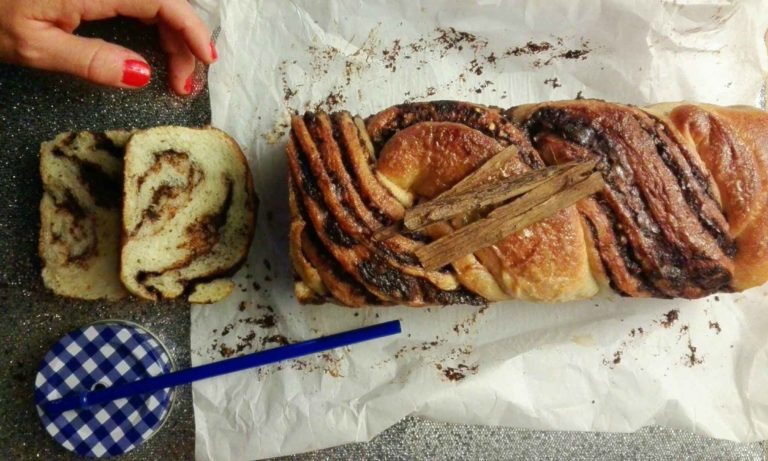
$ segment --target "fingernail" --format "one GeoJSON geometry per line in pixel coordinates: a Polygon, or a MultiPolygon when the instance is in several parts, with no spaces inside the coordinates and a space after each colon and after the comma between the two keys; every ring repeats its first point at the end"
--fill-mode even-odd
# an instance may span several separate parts
{"type": "Polygon", "coordinates": [[[218,55],[215,46],[214,41],[215,40],[211,39],[210,44],[211,56],[214,61],[217,60],[218,55]]]}
{"type": "Polygon", "coordinates": [[[193,78],[194,74],[191,74],[186,80],[184,86],[184,93],[188,95],[192,93],[193,87],[193,78]]]}
{"type": "Polygon", "coordinates": [[[139,60],[126,60],[124,63],[122,83],[132,87],[143,87],[149,82],[151,75],[151,70],[148,64],[139,60]]]}

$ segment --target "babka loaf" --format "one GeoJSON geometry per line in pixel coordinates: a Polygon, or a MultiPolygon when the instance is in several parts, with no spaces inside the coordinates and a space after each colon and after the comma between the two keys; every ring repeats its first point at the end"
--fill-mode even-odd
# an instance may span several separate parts
{"type": "Polygon", "coordinates": [[[186,292],[193,293],[192,300],[211,302],[226,296],[234,286],[214,279],[231,274],[246,258],[254,230],[255,200],[251,175],[245,157],[235,141],[220,130],[176,127],[156,127],[136,133],[126,145],[122,218],[123,231],[120,276],[125,287],[133,294],[146,299],[175,298],[186,292]]]}
{"type": "Polygon", "coordinates": [[[334,301],[345,305],[386,304],[422,305],[461,303],[475,304],[505,299],[565,301],[591,297],[604,285],[627,297],[698,298],[722,291],[738,291],[765,283],[768,272],[768,114],[753,108],[725,108],[695,104],[664,104],[643,109],[593,100],[578,100],[526,105],[505,110],[453,101],[404,104],[392,107],[363,120],[346,113],[311,113],[294,117],[287,149],[291,214],[290,254],[297,277],[296,296],[302,302],[334,301]],[[400,222],[409,207],[440,195],[483,166],[495,178],[516,176],[532,170],[584,159],[595,159],[606,186],[597,194],[435,271],[425,270],[413,251],[472,220],[472,216],[462,216],[432,225],[417,232],[403,230],[381,241],[373,235],[384,227],[400,222]]]}
{"type": "Polygon", "coordinates": [[[42,143],[40,154],[40,170],[44,191],[40,206],[41,226],[39,240],[39,252],[42,262],[42,275],[45,286],[59,295],[87,299],[119,300],[128,294],[119,279],[120,210],[124,146],[130,136],[127,131],[108,131],[103,133],[61,133],[54,140],[42,143]]]}

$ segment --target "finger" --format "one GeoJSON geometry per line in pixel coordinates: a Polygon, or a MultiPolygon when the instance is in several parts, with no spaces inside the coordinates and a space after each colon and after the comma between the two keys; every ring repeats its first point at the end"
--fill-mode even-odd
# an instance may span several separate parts
{"type": "Polygon", "coordinates": [[[157,17],[161,22],[180,32],[189,48],[196,57],[207,64],[213,63],[217,56],[211,40],[211,32],[186,0],[102,0],[97,2],[89,1],[83,2],[82,16],[84,20],[90,20],[103,19],[119,15],[127,16],[140,19],[149,19],[157,17]]]}
{"type": "Polygon", "coordinates": [[[196,61],[194,56],[178,32],[161,24],[159,28],[161,46],[168,56],[169,83],[174,92],[180,95],[189,95],[193,93],[195,89],[194,73],[196,61]]]}
{"type": "Polygon", "coordinates": [[[194,55],[203,62],[207,64],[211,64],[216,61],[217,55],[214,44],[211,38],[211,32],[205,24],[195,12],[192,6],[185,0],[168,0],[163,2],[159,12],[159,16],[161,21],[182,34],[187,45],[194,55]]]}
{"type": "Polygon", "coordinates": [[[98,84],[127,88],[140,88],[149,83],[151,76],[151,69],[142,56],[128,49],[97,39],[84,38],[66,33],[54,27],[41,31],[34,46],[36,50],[24,64],[47,70],[62,72],[75,75],[98,84]]]}

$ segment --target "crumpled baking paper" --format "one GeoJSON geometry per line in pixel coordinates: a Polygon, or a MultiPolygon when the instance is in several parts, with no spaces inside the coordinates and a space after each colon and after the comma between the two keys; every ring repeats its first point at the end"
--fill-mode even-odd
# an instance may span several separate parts
{"type": "Polygon", "coordinates": [[[508,301],[481,308],[459,306],[421,309],[394,307],[353,310],[335,306],[299,306],[292,295],[292,275],[288,258],[285,146],[289,111],[346,109],[365,116],[402,101],[458,99],[507,107],[526,102],[587,97],[638,104],[682,100],[723,104],[763,105],[763,86],[768,64],[764,36],[768,19],[768,4],[761,1],[510,1],[446,2],[329,0],[324,2],[304,1],[203,0],[196,2],[213,26],[222,26],[217,41],[220,59],[209,71],[213,124],[234,136],[248,157],[261,203],[256,237],[246,266],[238,273],[235,294],[217,305],[191,308],[192,361],[194,365],[392,319],[402,319],[404,334],[286,363],[200,382],[193,385],[197,459],[244,460],[296,453],[371,438],[409,414],[445,421],[556,430],[633,431],[650,423],[682,428],[724,439],[752,441],[768,438],[768,309],[765,288],[697,300],[634,300],[603,293],[594,300],[553,305],[508,301]]]}

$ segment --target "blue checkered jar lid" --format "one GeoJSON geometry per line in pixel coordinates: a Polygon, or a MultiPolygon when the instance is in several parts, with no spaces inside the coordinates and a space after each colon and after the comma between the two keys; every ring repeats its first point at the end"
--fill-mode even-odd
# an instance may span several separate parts
{"type": "Polygon", "coordinates": [[[75,392],[98,389],[170,372],[173,368],[171,357],[160,341],[146,330],[136,324],[110,321],[87,326],[64,336],[45,355],[35,380],[35,401],[38,413],[47,432],[62,446],[82,456],[95,457],[115,456],[128,452],[153,435],[161,426],[170,412],[173,398],[173,389],[166,389],[149,394],[124,398],[103,404],[49,415],[42,409],[41,403],[75,392]]]}

